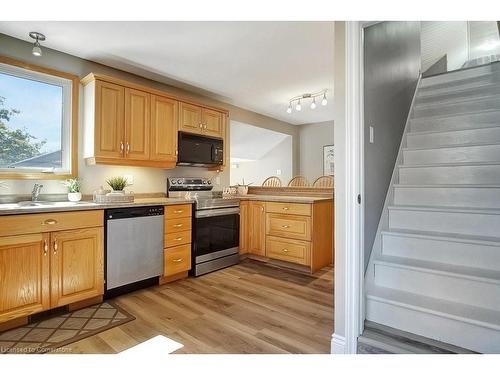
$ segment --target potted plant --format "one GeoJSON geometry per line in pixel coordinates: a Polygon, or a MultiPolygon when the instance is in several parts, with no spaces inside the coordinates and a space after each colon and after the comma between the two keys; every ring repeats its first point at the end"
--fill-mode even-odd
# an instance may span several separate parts
{"type": "Polygon", "coordinates": [[[124,190],[126,187],[131,185],[126,178],[121,176],[116,176],[118,177],[113,177],[106,180],[106,182],[113,190],[113,192],[108,194],[121,194],[121,195],[125,194],[124,190]]]}
{"type": "Polygon", "coordinates": [[[82,199],[81,188],[81,180],[77,178],[73,179],[68,179],[63,182],[63,184],[67,187],[68,191],[68,200],[72,202],[76,202],[81,200],[82,199]]]}

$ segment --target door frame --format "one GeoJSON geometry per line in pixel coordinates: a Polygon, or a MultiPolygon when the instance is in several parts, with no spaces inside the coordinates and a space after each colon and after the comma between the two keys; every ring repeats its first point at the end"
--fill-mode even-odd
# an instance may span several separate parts
{"type": "Polygon", "coordinates": [[[340,217],[335,217],[335,222],[343,220],[345,227],[345,238],[344,249],[336,249],[344,255],[339,257],[344,262],[335,264],[335,274],[344,274],[344,281],[338,288],[335,284],[335,306],[344,305],[343,322],[335,323],[335,331],[332,337],[331,350],[333,354],[355,354],[357,350],[357,340],[364,328],[364,253],[363,249],[364,239],[363,233],[364,213],[364,160],[363,89],[363,30],[365,23],[357,21],[345,21],[345,138],[337,141],[345,142],[345,154],[339,157],[345,164],[345,175],[343,179],[335,181],[342,184],[346,195],[335,199],[341,198],[345,207],[345,212],[338,212],[340,217]],[[361,203],[358,203],[358,194],[361,198],[361,203]]]}

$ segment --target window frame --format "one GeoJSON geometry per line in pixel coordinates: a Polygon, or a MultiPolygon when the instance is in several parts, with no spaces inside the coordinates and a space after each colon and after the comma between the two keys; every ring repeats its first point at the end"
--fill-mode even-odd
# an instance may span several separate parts
{"type": "Polygon", "coordinates": [[[0,55],[0,64],[6,65],[6,70],[1,69],[0,65],[0,72],[7,74],[13,74],[7,70],[11,68],[14,76],[30,79],[51,84],[61,84],[61,78],[70,82],[63,84],[71,88],[63,90],[63,103],[67,100],[70,100],[69,112],[63,104],[62,154],[63,160],[63,165],[67,165],[70,169],[62,172],[58,171],[39,171],[36,169],[23,168],[15,169],[0,169],[0,179],[26,179],[49,180],[63,180],[69,178],[75,178],[78,174],[78,126],[79,104],[79,77],[72,74],[28,63],[0,55]],[[38,79],[43,75],[47,76],[47,81],[38,79]],[[69,126],[65,129],[64,123],[69,120],[69,126]],[[66,153],[64,148],[69,146],[70,150],[66,153]],[[15,74],[20,69],[26,70],[15,74]],[[30,72],[36,73],[30,77],[30,72]],[[65,160],[69,155],[69,160],[65,160]]]}

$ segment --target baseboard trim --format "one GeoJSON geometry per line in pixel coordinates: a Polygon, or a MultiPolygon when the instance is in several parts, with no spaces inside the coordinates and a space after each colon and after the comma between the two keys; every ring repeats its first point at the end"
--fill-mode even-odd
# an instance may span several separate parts
{"type": "Polygon", "coordinates": [[[331,343],[331,353],[334,354],[346,354],[346,338],[337,334],[334,333],[332,336],[331,343]]]}

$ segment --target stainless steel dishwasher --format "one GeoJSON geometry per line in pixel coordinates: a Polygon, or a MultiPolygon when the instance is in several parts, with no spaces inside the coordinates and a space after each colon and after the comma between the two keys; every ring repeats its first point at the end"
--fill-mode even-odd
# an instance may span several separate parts
{"type": "Polygon", "coordinates": [[[106,210],[105,219],[106,236],[105,269],[105,297],[108,298],[158,283],[158,278],[163,272],[163,244],[164,222],[164,206],[150,206],[148,207],[141,207],[110,209],[106,210]]]}

